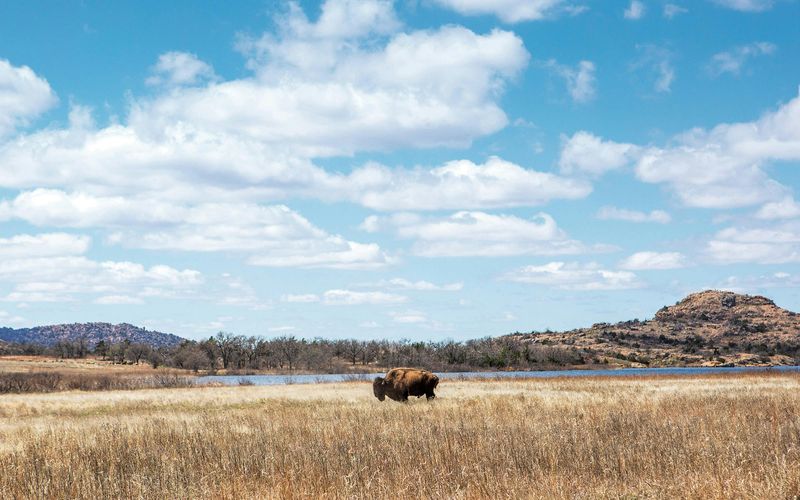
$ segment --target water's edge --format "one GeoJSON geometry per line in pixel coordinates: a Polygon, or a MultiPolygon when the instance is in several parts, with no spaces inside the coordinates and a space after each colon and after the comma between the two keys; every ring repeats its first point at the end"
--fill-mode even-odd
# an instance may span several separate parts
{"type": "MultiPolygon", "coordinates": [[[[633,368],[586,370],[517,371],[475,372],[436,372],[441,379],[501,378],[540,378],[602,376],[640,376],[663,375],[697,375],[722,373],[763,372],[800,372],[800,366],[776,366],[772,367],[678,367],[656,368],[633,368]]],[[[279,385],[325,383],[355,381],[368,381],[383,373],[369,373],[351,374],[257,375],[215,375],[198,377],[199,383],[221,383],[227,385],[279,385]]]]}

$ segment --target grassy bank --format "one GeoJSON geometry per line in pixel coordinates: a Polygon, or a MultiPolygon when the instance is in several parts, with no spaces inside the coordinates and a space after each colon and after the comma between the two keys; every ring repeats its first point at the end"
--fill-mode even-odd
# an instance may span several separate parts
{"type": "Polygon", "coordinates": [[[0,373],[0,394],[54,392],[79,390],[87,391],[133,390],[159,388],[182,387],[190,387],[196,384],[194,377],[162,372],[144,375],[126,374],[91,373],[77,373],[49,370],[47,371],[0,373]]]}
{"type": "Polygon", "coordinates": [[[465,497],[704,497],[787,497],[800,494],[800,382],[795,375],[745,375],[720,377],[619,379],[607,378],[506,381],[444,381],[435,402],[413,401],[407,405],[373,400],[368,383],[267,387],[221,387],[125,392],[12,395],[0,399],[0,497],[138,497],[149,498],[174,497],[465,497]]]}

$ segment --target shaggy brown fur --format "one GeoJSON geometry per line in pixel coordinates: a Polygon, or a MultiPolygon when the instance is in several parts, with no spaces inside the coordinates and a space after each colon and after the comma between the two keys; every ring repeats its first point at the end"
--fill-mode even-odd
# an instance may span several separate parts
{"type": "Polygon", "coordinates": [[[439,378],[434,374],[428,371],[411,368],[395,368],[388,371],[385,377],[375,377],[373,384],[373,390],[375,397],[383,402],[386,396],[395,401],[406,402],[409,396],[413,396],[420,397],[424,395],[428,401],[435,398],[434,390],[437,386],[439,382],[439,378]]]}

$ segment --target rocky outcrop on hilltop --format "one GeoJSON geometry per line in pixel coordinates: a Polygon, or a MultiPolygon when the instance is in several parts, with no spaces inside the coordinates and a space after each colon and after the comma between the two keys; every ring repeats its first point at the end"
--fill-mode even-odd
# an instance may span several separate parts
{"type": "Polygon", "coordinates": [[[661,308],[650,321],[633,320],[614,324],[600,323],[591,327],[564,332],[551,332],[524,334],[519,337],[534,344],[565,346],[587,352],[591,357],[613,364],[654,366],[705,365],[763,365],[800,364],[800,315],[779,307],[771,300],[762,296],[751,296],[725,291],[709,290],[692,294],[673,305],[661,308]]]}
{"type": "Polygon", "coordinates": [[[166,347],[180,344],[184,339],[175,335],[146,329],[125,323],[115,324],[95,322],[96,323],[84,323],[62,324],[17,329],[9,328],[0,328],[0,341],[19,343],[28,343],[46,346],[52,346],[60,342],[74,342],[85,341],[88,347],[92,348],[101,340],[108,344],[118,343],[126,341],[133,343],[141,343],[156,347],[166,347]]]}

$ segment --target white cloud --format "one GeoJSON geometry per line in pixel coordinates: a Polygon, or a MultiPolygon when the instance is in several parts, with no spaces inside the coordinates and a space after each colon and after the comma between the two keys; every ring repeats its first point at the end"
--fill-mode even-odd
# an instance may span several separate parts
{"type": "Polygon", "coordinates": [[[517,316],[510,312],[508,311],[504,311],[500,320],[503,321],[514,321],[518,319],[517,316]]]}
{"type": "Polygon", "coordinates": [[[714,288],[729,290],[741,293],[757,293],[759,289],[780,288],[793,288],[800,287],[800,275],[781,271],[767,275],[749,276],[740,277],[738,276],[730,276],[714,288]]]}
{"type": "Polygon", "coordinates": [[[545,62],[544,66],[552,71],[564,80],[569,94],[573,101],[577,103],[585,103],[592,100],[596,94],[596,89],[595,66],[593,62],[586,60],[580,61],[574,68],[566,65],[561,64],[552,59],[545,62]]]}
{"type": "Polygon", "coordinates": [[[715,3],[720,6],[731,9],[744,12],[762,12],[771,9],[774,3],[773,0],[711,0],[715,3]]]}
{"type": "Polygon", "coordinates": [[[648,147],[641,155],[636,168],[636,174],[642,181],[654,183],[666,183],[687,206],[710,208],[724,208],[739,207],[772,202],[786,198],[787,189],[774,180],[769,178],[764,170],[766,164],[777,161],[788,161],[800,159],[800,97],[796,97],[776,110],[764,115],[756,121],[730,124],[721,124],[710,130],[694,129],[676,137],[670,147],[664,148],[648,147]]]}
{"type": "MultiPolygon", "coordinates": [[[[506,80],[516,75],[527,63],[529,57],[520,38],[510,32],[495,30],[486,35],[477,35],[464,27],[446,26],[437,30],[395,34],[382,46],[350,40],[346,42],[308,35],[307,30],[293,28],[278,41],[271,34],[249,43],[247,49],[258,78],[251,81],[228,82],[197,96],[187,93],[178,97],[189,107],[176,107],[174,97],[170,96],[166,106],[156,104],[147,108],[148,116],[154,112],[171,123],[182,118],[190,118],[204,128],[237,130],[264,141],[295,144],[312,155],[346,154],[365,149],[388,149],[407,146],[427,147],[441,145],[467,144],[472,138],[496,131],[507,123],[507,117],[494,101],[506,80]],[[221,109],[232,110],[222,116],[206,113],[210,109],[221,109]],[[247,127],[241,131],[240,119],[246,119],[247,127]],[[470,119],[479,119],[481,123],[465,123],[470,119]]],[[[291,20],[290,27],[304,22],[291,20]]]]}
{"type": "Polygon", "coordinates": [[[635,253],[623,260],[620,264],[620,268],[628,270],[661,270],[676,269],[685,267],[686,263],[686,259],[684,255],[678,252],[658,252],[644,251],[635,253]]]}
{"type": "Polygon", "coordinates": [[[671,19],[681,14],[687,13],[688,9],[685,8],[676,4],[668,3],[663,6],[663,16],[668,19],[671,19]]]}
{"type": "Polygon", "coordinates": [[[281,326],[269,327],[267,330],[270,332],[287,332],[296,330],[296,327],[292,326],[284,325],[286,326],[281,326]]]}
{"type": "Polygon", "coordinates": [[[399,290],[430,291],[459,291],[463,289],[463,283],[459,282],[439,285],[423,280],[413,282],[409,280],[401,278],[396,278],[379,282],[376,286],[399,290]]]}
{"type": "Polygon", "coordinates": [[[435,169],[393,170],[374,164],[362,167],[349,176],[347,183],[354,192],[358,202],[367,207],[379,210],[436,210],[466,208],[487,208],[536,205],[560,198],[572,199],[586,197],[591,192],[591,185],[587,182],[524,168],[496,157],[491,157],[483,164],[476,164],[467,160],[453,161],[435,169]]]}
{"type": "Polygon", "coordinates": [[[433,0],[438,4],[456,11],[464,15],[495,15],[505,22],[510,23],[548,19],[556,17],[561,13],[576,14],[582,12],[585,8],[573,5],[564,0],[433,0]]]}
{"type": "Polygon", "coordinates": [[[177,52],[173,51],[160,55],[156,64],[152,69],[152,75],[145,81],[149,85],[164,85],[171,86],[196,85],[204,81],[213,80],[217,78],[211,66],[197,58],[194,54],[182,52],[177,52]]]}
{"type": "Polygon", "coordinates": [[[755,42],[750,44],[737,47],[729,51],[721,52],[713,55],[708,67],[709,72],[714,76],[718,76],[727,73],[734,75],[739,75],[744,65],[751,59],[760,56],[773,54],[777,48],[774,44],[767,42],[755,42]]]}
{"type": "Polygon", "coordinates": [[[145,302],[139,297],[135,297],[124,295],[105,295],[100,297],[99,297],[93,301],[95,304],[106,305],[135,305],[142,304],[145,302]]]}
{"type": "Polygon", "coordinates": [[[88,250],[89,241],[88,237],[60,234],[43,234],[39,235],[20,235],[0,240],[0,282],[11,286],[11,290],[2,300],[22,302],[56,302],[76,300],[80,297],[93,296],[98,303],[108,303],[109,297],[134,296],[139,298],[152,297],[171,297],[194,293],[204,280],[198,271],[188,269],[180,270],[162,264],[146,267],[141,264],[123,261],[95,261],[83,256],[88,250]]]}
{"type": "Polygon", "coordinates": [[[605,270],[594,264],[587,264],[556,262],[551,262],[540,266],[525,266],[503,276],[503,280],[532,284],[543,285],[562,289],[584,291],[607,290],[615,290],[637,288],[642,286],[634,273],[627,271],[617,271],[605,270]]]}
{"type": "Polygon", "coordinates": [[[788,219],[800,217],[800,203],[796,202],[791,196],[788,196],[779,201],[767,203],[760,208],[756,213],[756,217],[762,219],[788,219]]]}
{"type": "Polygon", "coordinates": [[[321,13],[316,23],[310,23],[297,3],[290,3],[290,12],[284,21],[288,24],[288,28],[297,36],[305,38],[344,40],[362,37],[374,34],[389,34],[400,28],[400,23],[395,14],[392,0],[339,0],[337,1],[325,1],[321,7],[321,13]]]}
{"type": "Polygon", "coordinates": [[[201,252],[235,251],[245,253],[251,264],[262,266],[287,267],[370,268],[384,266],[392,260],[375,244],[353,242],[326,232],[284,205],[265,206],[249,203],[207,203],[196,205],[179,205],[157,200],[115,197],[101,197],[80,193],[68,193],[58,190],[38,189],[33,191],[20,193],[14,200],[0,203],[0,219],[14,217],[42,226],[75,227],[103,227],[113,230],[107,241],[129,247],[153,250],[175,250],[201,252]]]}
{"type": "Polygon", "coordinates": [[[36,117],[56,104],[57,99],[46,80],[36,75],[32,69],[27,66],[15,67],[8,60],[0,59],[0,137],[12,132],[19,127],[28,125],[31,119],[36,117]]]}
{"type": "Polygon", "coordinates": [[[420,311],[412,310],[408,310],[403,312],[391,312],[390,315],[394,322],[408,324],[418,324],[427,323],[428,319],[426,315],[420,311]]]}
{"type": "MultiPolygon", "coordinates": [[[[462,27],[448,26],[433,30],[399,32],[390,2],[329,0],[322,6],[323,14],[316,22],[309,22],[300,8],[293,4],[277,35],[241,40],[240,47],[248,56],[252,75],[238,79],[207,82],[199,86],[160,88],[152,97],[132,98],[130,111],[123,121],[97,129],[88,113],[78,114],[68,128],[48,128],[0,145],[0,187],[15,189],[49,188],[109,197],[136,196],[178,202],[241,200],[262,202],[290,197],[321,197],[328,201],[360,199],[353,180],[370,181],[370,168],[350,175],[329,173],[313,164],[314,159],[360,152],[445,146],[468,146],[474,139],[501,130],[509,121],[498,103],[504,86],[526,66],[529,56],[521,39],[509,31],[496,30],[480,35],[462,27]]],[[[195,69],[174,78],[186,83],[204,73],[195,69]]],[[[393,177],[425,177],[413,171],[396,171],[393,177]]]]}
{"type": "Polygon", "coordinates": [[[582,243],[568,238],[565,232],[559,229],[553,218],[547,214],[540,213],[530,220],[508,215],[494,215],[482,212],[461,211],[445,218],[411,219],[404,219],[400,221],[385,221],[388,226],[394,225],[394,229],[399,237],[406,239],[413,239],[412,254],[427,257],[462,257],[473,256],[492,257],[522,255],[541,255],[574,254],[589,251],[582,243]]]}
{"type": "Polygon", "coordinates": [[[675,79],[675,69],[672,61],[673,57],[673,53],[666,48],[650,44],[643,44],[635,46],[639,55],[635,61],[631,64],[631,69],[640,73],[647,80],[651,82],[654,91],[658,93],[670,93],[672,85],[675,79]]]}
{"type": "Polygon", "coordinates": [[[559,166],[562,172],[568,174],[579,172],[595,175],[600,175],[608,171],[620,168],[631,163],[638,155],[640,148],[631,144],[619,143],[611,141],[604,141],[600,138],[586,131],[579,131],[568,138],[562,135],[562,147],[559,162],[559,166]]]}
{"type": "Polygon", "coordinates": [[[764,226],[756,228],[738,227],[729,227],[718,232],[708,243],[705,250],[707,255],[712,262],[721,264],[744,263],[775,264],[800,262],[800,222],[793,221],[771,226],[764,226]]]}
{"type": "Polygon", "coordinates": [[[9,313],[6,311],[0,311],[0,322],[4,325],[12,324],[15,325],[25,324],[27,321],[26,319],[20,316],[9,313]]]}
{"type": "Polygon", "coordinates": [[[625,19],[638,20],[644,17],[646,9],[644,3],[638,0],[632,0],[628,8],[624,10],[624,15],[625,19]]]}
{"type": "Polygon", "coordinates": [[[72,227],[76,228],[97,227],[124,227],[132,225],[176,223],[182,219],[183,213],[179,208],[171,204],[155,200],[144,201],[120,196],[95,196],[82,192],[69,193],[58,190],[40,188],[35,190],[21,192],[12,200],[0,201],[0,220],[14,218],[21,219],[38,226],[72,227]]]}
{"type": "Polygon", "coordinates": [[[282,296],[282,301],[290,303],[314,303],[320,301],[320,297],[315,294],[289,294],[282,296]]]}
{"type": "Polygon", "coordinates": [[[361,292],[341,289],[327,290],[322,296],[322,302],[326,305],[380,305],[404,303],[409,299],[405,296],[376,291],[372,292],[361,292]]]}
{"type": "Polygon", "coordinates": [[[35,235],[22,234],[6,238],[0,238],[0,259],[7,261],[12,260],[45,257],[81,255],[87,251],[91,242],[89,236],[60,233],[47,233],[35,235]]]}
{"type": "Polygon", "coordinates": [[[671,216],[666,212],[662,210],[654,210],[648,213],[639,211],[618,208],[611,206],[604,206],[597,212],[596,217],[602,220],[618,220],[630,222],[644,223],[649,222],[664,224],[671,222],[671,216]]]}

